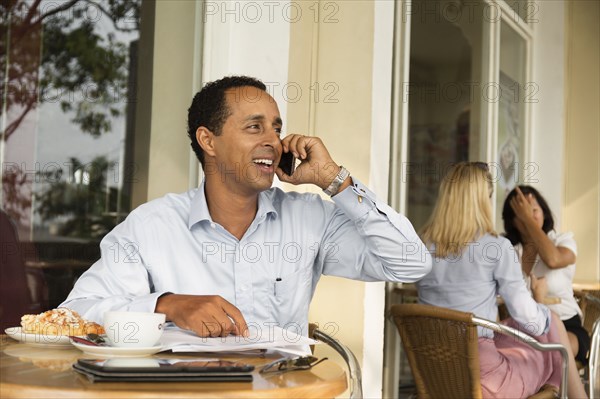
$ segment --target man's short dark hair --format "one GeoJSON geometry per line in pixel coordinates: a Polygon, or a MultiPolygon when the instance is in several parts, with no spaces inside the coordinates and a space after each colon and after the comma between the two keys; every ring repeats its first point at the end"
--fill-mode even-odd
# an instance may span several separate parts
{"type": "Polygon", "coordinates": [[[188,135],[191,141],[191,146],[199,161],[204,167],[204,153],[197,141],[196,136],[196,132],[199,127],[204,126],[216,135],[220,135],[224,124],[231,112],[227,105],[225,97],[225,91],[234,88],[248,86],[255,87],[266,92],[266,86],[259,80],[251,77],[243,76],[229,76],[215,81],[206,83],[202,89],[194,96],[192,103],[188,110],[188,135]]]}

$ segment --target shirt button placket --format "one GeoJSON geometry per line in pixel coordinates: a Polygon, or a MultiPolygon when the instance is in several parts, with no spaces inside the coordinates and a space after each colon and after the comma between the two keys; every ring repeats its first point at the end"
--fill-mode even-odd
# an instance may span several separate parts
{"type": "Polygon", "coordinates": [[[251,267],[242,260],[234,264],[234,268],[236,292],[236,305],[244,315],[246,317],[252,314],[254,309],[253,298],[251,267]]]}

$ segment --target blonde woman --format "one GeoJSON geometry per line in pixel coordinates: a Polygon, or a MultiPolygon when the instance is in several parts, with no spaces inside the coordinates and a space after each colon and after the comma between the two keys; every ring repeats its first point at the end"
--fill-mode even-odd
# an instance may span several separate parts
{"type": "MultiPolygon", "coordinates": [[[[421,237],[435,257],[431,272],[418,283],[419,302],[473,313],[480,317],[492,320],[497,320],[496,295],[501,294],[512,316],[505,323],[537,337],[540,342],[560,342],[567,348],[570,358],[568,395],[572,398],[587,398],[586,394],[579,378],[564,326],[558,317],[554,317],[545,305],[537,303],[531,296],[521,275],[521,268],[513,247],[507,239],[496,234],[493,227],[491,199],[493,185],[486,163],[478,162],[463,162],[453,166],[442,181],[437,202],[431,217],[422,230],[421,237]]],[[[478,332],[482,391],[485,398],[521,398],[530,396],[547,384],[558,388],[561,376],[560,357],[557,352],[540,352],[503,335],[494,335],[492,331],[481,328],[478,332]]],[[[533,282],[541,286],[536,292],[544,296],[544,279],[533,282]]]]}

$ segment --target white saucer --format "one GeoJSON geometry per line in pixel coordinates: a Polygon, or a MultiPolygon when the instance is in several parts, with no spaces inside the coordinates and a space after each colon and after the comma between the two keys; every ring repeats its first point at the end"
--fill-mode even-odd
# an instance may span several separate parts
{"type": "Polygon", "coordinates": [[[35,346],[58,348],[63,348],[67,349],[71,347],[70,339],[66,336],[55,335],[35,334],[27,333],[23,332],[21,327],[5,328],[5,333],[10,337],[18,341],[35,346]]]}
{"type": "Polygon", "coordinates": [[[160,345],[149,347],[121,347],[99,346],[94,346],[72,342],[71,343],[72,345],[87,354],[105,357],[139,357],[148,356],[160,352],[164,348],[160,345]]]}

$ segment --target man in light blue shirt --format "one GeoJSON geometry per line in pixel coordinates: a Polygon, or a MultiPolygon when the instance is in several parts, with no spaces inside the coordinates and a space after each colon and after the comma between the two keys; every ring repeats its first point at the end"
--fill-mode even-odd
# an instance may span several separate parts
{"type": "Polygon", "coordinates": [[[195,96],[188,112],[188,133],[194,150],[203,167],[205,178],[200,187],[181,194],[171,194],[138,207],[101,241],[101,257],[79,280],[62,306],[72,308],[89,319],[102,323],[103,313],[109,310],[160,312],[180,327],[191,330],[202,336],[224,336],[230,334],[247,334],[249,323],[258,328],[296,327],[306,331],[309,305],[319,278],[323,274],[368,281],[415,282],[431,271],[431,257],[407,219],[376,198],[374,194],[334,161],[319,138],[292,134],[281,139],[282,122],[277,105],[261,82],[252,78],[235,76],[209,83],[195,96]],[[313,194],[287,193],[271,187],[275,173],[281,181],[293,184],[316,184],[332,197],[333,203],[313,194]],[[282,152],[292,152],[301,162],[290,177],[278,166],[282,152]]]}

